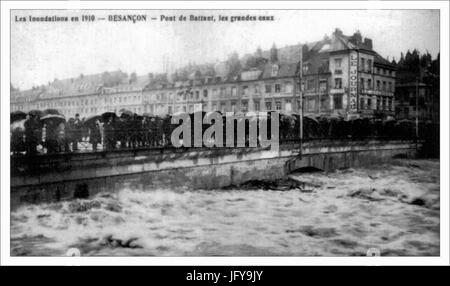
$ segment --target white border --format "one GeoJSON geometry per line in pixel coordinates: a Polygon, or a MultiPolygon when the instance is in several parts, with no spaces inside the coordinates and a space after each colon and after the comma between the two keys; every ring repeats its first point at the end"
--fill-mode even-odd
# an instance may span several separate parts
{"type": "Polygon", "coordinates": [[[390,2],[374,1],[347,1],[343,2],[333,1],[314,2],[266,1],[256,3],[251,1],[239,2],[212,1],[182,2],[152,2],[128,1],[118,2],[95,1],[89,2],[71,1],[67,2],[37,1],[16,2],[2,1],[1,6],[1,143],[1,244],[0,265],[449,265],[449,124],[449,19],[449,1],[395,1],[390,2]],[[441,188],[440,233],[440,257],[298,257],[113,257],[10,257],[10,200],[9,185],[10,181],[9,130],[9,97],[10,77],[9,73],[10,61],[9,53],[10,17],[10,9],[106,9],[256,9],[397,9],[440,9],[441,41],[440,53],[441,59],[441,165],[440,184],[441,188]]]}

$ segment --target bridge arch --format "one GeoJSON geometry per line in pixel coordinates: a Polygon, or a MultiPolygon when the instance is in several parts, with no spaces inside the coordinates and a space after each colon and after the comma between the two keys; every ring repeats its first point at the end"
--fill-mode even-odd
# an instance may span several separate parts
{"type": "Polygon", "coordinates": [[[306,167],[295,168],[297,169],[290,170],[290,174],[295,173],[313,173],[324,172],[324,170],[313,166],[304,166],[306,167]]]}

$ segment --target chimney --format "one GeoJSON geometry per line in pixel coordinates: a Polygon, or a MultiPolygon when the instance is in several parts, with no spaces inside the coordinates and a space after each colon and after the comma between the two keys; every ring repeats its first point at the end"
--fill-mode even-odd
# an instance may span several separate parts
{"type": "Polygon", "coordinates": [[[278,53],[275,43],[273,43],[273,45],[270,51],[270,61],[273,63],[278,61],[278,53]]]}
{"type": "Polygon", "coordinates": [[[362,36],[359,30],[353,34],[353,38],[356,44],[358,44],[362,43],[362,36]]]}
{"type": "Polygon", "coordinates": [[[372,50],[373,48],[372,39],[366,38],[364,40],[364,47],[365,45],[367,49],[372,50]]]}
{"type": "Polygon", "coordinates": [[[333,33],[334,36],[342,36],[343,34],[343,32],[338,28],[337,27],[333,33]]]}

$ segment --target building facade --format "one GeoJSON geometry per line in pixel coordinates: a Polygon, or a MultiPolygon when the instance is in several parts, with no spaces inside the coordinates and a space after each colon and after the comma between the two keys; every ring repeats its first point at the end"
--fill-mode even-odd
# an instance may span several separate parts
{"type": "Polygon", "coordinates": [[[406,56],[401,58],[398,64],[399,70],[397,74],[396,87],[396,118],[400,119],[413,120],[417,119],[423,122],[431,121],[433,123],[440,123],[440,59],[439,54],[436,59],[432,59],[430,54],[425,54],[420,57],[416,49],[412,53],[408,52],[406,56]]]}
{"type": "Polygon", "coordinates": [[[439,122],[439,89],[434,86],[434,85],[420,81],[415,82],[411,82],[398,84],[396,88],[397,89],[396,100],[396,118],[400,120],[406,119],[407,120],[416,120],[416,116],[419,121],[424,121],[439,122]]]}
{"type": "Polygon", "coordinates": [[[321,41],[312,44],[303,49],[302,85],[304,93],[304,112],[308,114],[339,115],[345,118],[354,117],[383,117],[394,115],[394,107],[395,77],[396,67],[383,58],[372,49],[372,39],[363,39],[359,31],[352,36],[346,36],[337,28],[330,38],[326,37],[321,41]]]}
{"type": "Polygon", "coordinates": [[[194,76],[185,81],[177,81],[172,83],[165,80],[152,83],[144,89],[143,103],[146,112],[159,115],[168,113],[191,112],[201,109],[207,111],[235,112],[262,111],[275,110],[288,113],[298,111],[298,106],[296,102],[300,100],[300,92],[298,88],[299,80],[296,63],[281,63],[273,59],[266,62],[258,67],[254,67],[241,71],[238,76],[230,76],[217,74],[213,76],[194,76]]]}
{"type": "Polygon", "coordinates": [[[385,117],[394,113],[395,66],[391,64],[372,49],[372,39],[363,39],[359,31],[351,36],[346,36],[337,28],[330,37],[325,37],[320,41],[308,44],[299,44],[278,49],[274,46],[265,52],[258,49],[256,53],[242,57],[236,69],[227,63],[220,63],[205,72],[193,67],[186,76],[175,79],[167,74],[155,76],[151,75],[138,77],[134,74],[129,76],[119,71],[62,80],[56,80],[46,86],[37,87],[27,91],[11,93],[11,111],[54,108],[59,110],[68,118],[78,113],[83,117],[99,114],[107,111],[118,112],[123,108],[139,114],[165,115],[180,112],[193,112],[200,109],[207,111],[266,111],[275,110],[286,113],[300,113],[303,108],[303,113],[318,115],[338,115],[346,118],[355,117],[385,117]]]}

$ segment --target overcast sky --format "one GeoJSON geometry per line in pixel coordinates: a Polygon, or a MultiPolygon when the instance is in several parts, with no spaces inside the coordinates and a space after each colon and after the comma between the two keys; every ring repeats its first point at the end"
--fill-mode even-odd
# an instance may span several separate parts
{"type": "Polygon", "coordinates": [[[320,40],[325,34],[330,35],[337,26],[348,36],[359,29],[363,37],[372,38],[374,49],[385,57],[398,59],[401,51],[417,48],[422,52],[429,51],[434,58],[439,51],[439,10],[295,10],[263,11],[259,10],[221,11],[195,11],[159,11],[155,10],[139,11],[63,11],[12,11],[11,36],[11,81],[13,85],[22,89],[27,89],[34,85],[46,84],[56,78],[61,79],[106,71],[121,70],[128,73],[135,72],[139,75],[155,72],[162,72],[164,56],[177,66],[183,65],[189,62],[201,63],[222,60],[235,50],[240,55],[255,51],[258,46],[268,50],[275,41],[277,47],[320,40]],[[146,14],[149,18],[156,17],[159,19],[136,23],[99,21],[93,23],[15,22],[15,17],[47,15],[71,16],[91,13],[98,18],[113,14],[146,14]],[[161,22],[160,15],[215,15],[216,22],[161,22]],[[273,15],[275,20],[267,22],[218,22],[219,15],[248,15],[273,15]]]}

